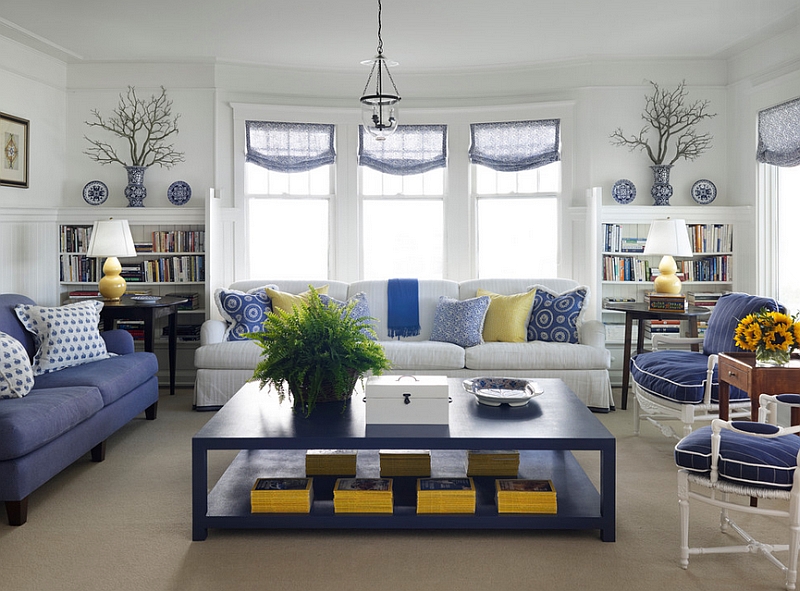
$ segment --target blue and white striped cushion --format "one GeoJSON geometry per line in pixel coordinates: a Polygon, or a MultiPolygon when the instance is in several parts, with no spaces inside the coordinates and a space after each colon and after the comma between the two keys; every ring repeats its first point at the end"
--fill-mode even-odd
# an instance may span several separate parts
{"type": "MultiPolygon", "coordinates": [[[[668,400],[688,404],[700,404],[703,399],[707,369],[708,357],[700,352],[668,350],[640,354],[631,359],[630,366],[631,378],[638,384],[655,395],[668,400]]],[[[712,383],[711,398],[712,402],[718,402],[718,383],[716,367],[712,374],[712,383]]],[[[729,400],[747,399],[747,394],[736,387],[729,387],[729,400]]]]}
{"type": "Polygon", "coordinates": [[[729,352],[737,350],[734,340],[735,329],[741,319],[749,314],[757,312],[765,307],[769,310],[778,310],[779,306],[774,299],[741,293],[729,293],[720,297],[709,318],[707,328],[704,336],[703,351],[706,355],[718,354],[722,352],[729,352]]]}
{"type": "MultiPolygon", "coordinates": [[[[746,434],[725,430],[721,431],[719,468],[719,477],[745,485],[785,489],[791,489],[795,469],[797,465],[797,455],[800,450],[800,438],[796,435],[788,435],[769,439],[759,438],[746,434]]],[[[701,473],[709,473],[711,466],[711,426],[705,426],[695,431],[680,441],[675,448],[675,460],[677,465],[688,470],[701,473]]],[[[761,423],[733,422],[738,429],[771,430],[773,426],[761,423]]]]}

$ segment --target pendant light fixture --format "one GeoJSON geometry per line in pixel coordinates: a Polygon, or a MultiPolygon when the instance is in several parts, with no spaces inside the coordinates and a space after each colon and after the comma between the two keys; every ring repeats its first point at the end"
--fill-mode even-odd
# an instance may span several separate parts
{"type": "Polygon", "coordinates": [[[388,68],[397,64],[386,59],[383,55],[383,43],[381,33],[381,15],[382,9],[381,0],[378,0],[378,35],[377,55],[371,60],[367,60],[361,63],[371,66],[371,70],[360,100],[362,104],[362,118],[365,129],[378,140],[384,140],[396,130],[398,122],[398,104],[401,99],[388,68]],[[393,93],[384,92],[384,83],[388,79],[393,93]]]}

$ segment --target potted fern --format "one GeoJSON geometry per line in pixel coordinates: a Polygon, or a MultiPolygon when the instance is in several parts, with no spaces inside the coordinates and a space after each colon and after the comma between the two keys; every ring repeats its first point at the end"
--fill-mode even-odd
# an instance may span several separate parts
{"type": "Polygon", "coordinates": [[[255,369],[252,379],[260,381],[260,387],[271,385],[278,394],[282,403],[287,396],[291,397],[294,411],[309,416],[318,403],[333,401],[348,401],[358,380],[370,371],[377,376],[391,367],[380,344],[375,340],[369,317],[358,317],[353,314],[356,302],[352,301],[343,307],[332,301],[326,301],[311,287],[305,306],[295,307],[291,313],[278,309],[267,314],[262,331],[246,335],[262,347],[261,359],[255,369]]]}

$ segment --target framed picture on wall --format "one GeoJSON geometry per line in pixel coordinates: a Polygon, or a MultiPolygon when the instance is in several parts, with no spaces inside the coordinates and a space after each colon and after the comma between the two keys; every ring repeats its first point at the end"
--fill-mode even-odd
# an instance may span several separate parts
{"type": "Polygon", "coordinates": [[[10,186],[22,188],[28,188],[29,151],[29,121],[0,112],[0,185],[10,186]]]}

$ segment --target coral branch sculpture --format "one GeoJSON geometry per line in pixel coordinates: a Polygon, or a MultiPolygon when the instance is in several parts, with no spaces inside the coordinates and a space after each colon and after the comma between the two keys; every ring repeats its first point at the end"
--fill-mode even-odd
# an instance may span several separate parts
{"type": "Polygon", "coordinates": [[[695,126],[704,120],[714,118],[716,113],[708,113],[709,100],[699,100],[687,106],[686,101],[688,94],[684,80],[673,90],[662,89],[657,83],[649,81],[653,88],[652,95],[645,96],[646,104],[641,118],[647,123],[636,135],[625,136],[621,128],[617,128],[610,137],[612,145],[645,151],[655,165],[664,165],[671,148],[675,149],[674,157],[665,164],[673,165],[678,159],[694,160],[712,147],[713,136],[708,133],[699,133],[695,126]],[[649,142],[653,134],[657,139],[654,146],[649,142]]]}
{"type": "Polygon", "coordinates": [[[184,154],[173,149],[173,144],[167,144],[165,140],[178,133],[177,122],[180,115],[172,116],[172,101],[167,99],[165,88],[162,85],[160,96],[153,95],[146,101],[136,96],[135,87],[129,86],[126,94],[120,94],[119,103],[112,117],[104,118],[96,109],[91,111],[94,117],[94,121],[86,121],[87,126],[105,130],[127,141],[129,152],[128,158],[124,159],[111,144],[83,136],[92,146],[83,152],[92,159],[102,164],[118,163],[124,166],[136,166],[147,167],[157,164],[162,167],[170,168],[177,163],[184,161],[184,154]]]}

